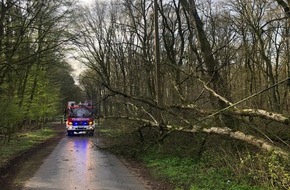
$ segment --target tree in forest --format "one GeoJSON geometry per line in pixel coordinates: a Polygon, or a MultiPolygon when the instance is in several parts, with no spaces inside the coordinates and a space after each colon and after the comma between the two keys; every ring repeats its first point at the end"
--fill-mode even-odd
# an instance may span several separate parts
{"type": "Polygon", "coordinates": [[[151,0],[137,1],[124,0],[121,4],[114,2],[95,2],[92,9],[86,8],[79,13],[74,32],[77,37],[74,43],[81,53],[79,58],[89,69],[81,75],[81,83],[87,94],[96,94],[90,91],[93,85],[100,94],[99,100],[106,99],[107,103],[102,109],[105,117],[124,118],[142,123],[141,128],[145,126],[159,127],[157,110],[161,111],[167,133],[158,138],[164,138],[173,131],[180,130],[192,133],[200,131],[207,133],[216,133],[238,139],[270,151],[275,151],[282,154],[288,154],[285,150],[278,147],[274,143],[267,141],[269,135],[263,132],[259,133],[251,127],[256,123],[275,122],[287,126],[290,120],[284,114],[288,112],[282,104],[289,98],[282,84],[287,82],[287,73],[280,70],[287,70],[287,45],[284,34],[284,25],[279,22],[283,19],[278,9],[273,4],[262,1],[227,1],[226,6],[217,8],[219,2],[208,1],[202,4],[198,1],[186,0],[158,1],[159,21],[159,33],[161,73],[164,78],[162,84],[164,103],[161,107],[156,104],[156,96],[154,75],[155,71],[154,64],[155,58],[154,51],[153,5],[151,0]],[[252,11],[252,7],[258,7],[257,11],[252,11]]]}
{"type": "Polygon", "coordinates": [[[56,106],[60,101],[59,93],[60,89],[58,85],[50,83],[49,77],[54,74],[49,72],[61,65],[65,57],[65,44],[70,37],[66,33],[70,20],[70,16],[72,9],[72,3],[66,0],[62,0],[57,2],[47,1],[36,1],[2,0],[0,7],[0,87],[1,91],[0,96],[1,100],[7,100],[9,106],[3,107],[3,112],[7,111],[7,116],[6,120],[11,122],[0,122],[0,128],[4,131],[10,131],[8,135],[12,132],[18,129],[25,123],[32,120],[39,121],[44,121],[44,118],[57,114],[56,106]],[[41,111],[35,108],[41,106],[41,111]]]}
{"type": "MultiPolygon", "coordinates": [[[[257,147],[272,153],[282,155],[286,159],[289,155],[289,63],[289,4],[285,1],[248,0],[244,1],[222,1],[178,0],[160,1],[144,0],[140,1],[132,0],[101,2],[97,1],[90,7],[81,8],[76,14],[76,21],[71,32],[75,37],[73,42],[76,48],[78,60],[86,65],[87,69],[81,74],[79,84],[86,94],[98,104],[100,113],[107,119],[117,119],[117,127],[121,127],[119,121],[125,119],[133,134],[137,134],[139,140],[138,144],[145,150],[154,143],[161,145],[176,134],[199,135],[203,137],[193,145],[199,148],[196,155],[200,156],[207,151],[208,145],[214,141],[211,137],[230,142],[228,146],[236,150],[239,156],[248,150],[239,147],[240,143],[251,148],[257,147]],[[157,60],[158,55],[154,53],[156,41],[160,48],[160,67],[162,95],[162,104],[158,104],[156,86],[156,76],[157,70],[154,65],[157,60]],[[154,18],[154,7],[158,9],[158,19],[154,18]],[[153,32],[157,27],[158,36],[153,32]]],[[[283,180],[289,177],[282,177],[277,180],[281,188],[284,184],[283,180]]]]}

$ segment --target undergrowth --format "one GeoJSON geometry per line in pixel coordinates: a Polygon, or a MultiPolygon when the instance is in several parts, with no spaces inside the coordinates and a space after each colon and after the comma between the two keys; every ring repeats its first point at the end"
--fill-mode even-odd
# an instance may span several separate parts
{"type": "Polygon", "coordinates": [[[172,133],[162,142],[149,147],[158,135],[154,134],[154,130],[148,129],[143,131],[143,141],[140,143],[140,133],[135,130],[132,126],[126,128],[126,123],[122,123],[118,122],[118,128],[123,130],[115,130],[114,124],[110,123],[101,134],[109,138],[115,140],[110,149],[116,153],[128,156],[133,156],[145,163],[155,177],[160,179],[165,180],[174,185],[176,190],[235,190],[290,190],[290,179],[289,175],[290,171],[290,164],[289,159],[280,157],[273,153],[265,153],[254,147],[236,140],[230,139],[216,135],[209,135],[201,133],[191,134],[180,132],[172,133]]]}
{"type": "MultiPolygon", "coordinates": [[[[200,160],[194,159],[187,157],[182,158],[169,155],[162,154],[157,150],[152,150],[146,154],[140,157],[147,165],[147,166],[153,170],[153,173],[156,177],[161,178],[168,180],[171,184],[176,184],[176,189],[188,189],[192,190],[199,189],[250,189],[249,185],[237,182],[233,173],[229,168],[225,167],[220,167],[218,168],[211,166],[211,160],[200,160]]],[[[250,188],[253,189],[260,189],[258,188],[250,188]]]]}
{"type": "Polygon", "coordinates": [[[0,167],[15,156],[16,156],[36,145],[54,136],[55,134],[54,130],[51,129],[47,127],[34,131],[16,134],[16,137],[12,139],[9,143],[4,144],[0,144],[0,150],[1,154],[0,159],[0,167]]]}

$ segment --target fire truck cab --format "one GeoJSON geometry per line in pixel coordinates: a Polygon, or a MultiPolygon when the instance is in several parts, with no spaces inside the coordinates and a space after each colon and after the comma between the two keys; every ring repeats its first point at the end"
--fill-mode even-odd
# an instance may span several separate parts
{"type": "Polygon", "coordinates": [[[94,117],[94,112],[93,108],[92,103],[91,101],[82,102],[78,104],[77,105],[75,101],[69,101],[67,105],[67,107],[65,111],[66,124],[67,134],[68,136],[72,136],[75,134],[88,134],[92,136],[94,133],[95,126],[94,117]]]}

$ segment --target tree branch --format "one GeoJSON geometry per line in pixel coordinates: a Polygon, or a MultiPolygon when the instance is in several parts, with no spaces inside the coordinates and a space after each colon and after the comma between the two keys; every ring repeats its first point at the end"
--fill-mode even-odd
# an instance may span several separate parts
{"type": "MultiPolygon", "coordinates": [[[[226,103],[227,103],[230,105],[213,113],[212,114],[205,117],[197,122],[198,123],[212,117],[217,115],[230,109],[231,108],[236,108],[235,111],[228,111],[229,114],[241,115],[246,116],[254,116],[268,119],[279,122],[285,124],[289,125],[289,118],[277,113],[269,112],[263,110],[247,109],[242,110],[235,107],[236,106],[258,95],[262,94],[262,93],[271,89],[285,82],[290,80],[290,77],[287,78],[277,83],[247,97],[235,103],[231,103],[211,89],[209,91],[214,95],[219,98],[226,103]]],[[[207,89],[209,88],[208,86],[207,89]]]]}
{"type": "MultiPolygon", "coordinates": [[[[171,133],[175,131],[182,131],[190,133],[195,133],[199,132],[212,133],[221,135],[228,136],[234,139],[240,140],[249,144],[251,144],[261,149],[269,152],[273,152],[279,155],[287,157],[289,156],[289,152],[278,147],[264,139],[256,137],[255,136],[246,134],[240,131],[235,131],[229,128],[222,128],[216,127],[206,128],[196,127],[192,129],[185,129],[181,127],[177,128],[172,126],[167,125],[163,127],[170,132],[168,133],[171,133]]],[[[116,117],[107,117],[110,118],[115,118],[128,119],[128,120],[141,122],[151,127],[158,128],[159,130],[159,126],[158,124],[145,119],[129,117],[125,116],[118,116],[116,117]]]]}

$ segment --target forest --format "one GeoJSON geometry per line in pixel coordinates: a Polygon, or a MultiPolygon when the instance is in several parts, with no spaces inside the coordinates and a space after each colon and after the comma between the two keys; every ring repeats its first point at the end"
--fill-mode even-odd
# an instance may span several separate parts
{"type": "MultiPolygon", "coordinates": [[[[0,131],[5,137],[4,142],[8,143],[15,133],[29,125],[43,126],[46,121],[60,116],[67,101],[91,99],[98,111],[98,116],[112,125],[125,124],[129,131],[136,132],[140,149],[145,150],[152,146],[160,146],[166,143],[175,143],[168,140],[178,133],[180,139],[189,138],[187,146],[194,146],[197,155],[202,155],[210,146],[218,152],[221,146],[225,154],[239,155],[237,160],[247,162],[251,168],[250,161],[270,161],[258,156],[242,157],[249,151],[279,157],[270,164],[278,164],[271,168],[268,163],[269,176],[263,179],[279,189],[290,189],[289,165],[290,135],[289,125],[290,105],[290,2],[285,0],[122,0],[96,1],[89,5],[71,0],[1,0],[0,11],[0,107],[1,114],[0,131]],[[83,64],[86,68],[76,76],[72,65],[76,63],[83,64]]],[[[244,164],[244,173],[249,171],[244,164]]]]}

